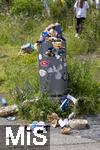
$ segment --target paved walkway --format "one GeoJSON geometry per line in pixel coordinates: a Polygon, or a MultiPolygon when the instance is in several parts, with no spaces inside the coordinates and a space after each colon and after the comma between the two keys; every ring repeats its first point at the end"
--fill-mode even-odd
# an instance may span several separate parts
{"type": "Polygon", "coordinates": [[[68,150],[66,149],[71,150],[100,150],[100,125],[92,125],[90,129],[86,130],[74,130],[73,129],[72,134],[68,135],[64,135],[60,134],[60,128],[59,130],[57,129],[51,129],[51,150],[68,150]]]}
{"type": "Polygon", "coordinates": [[[90,126],[90,129],[84,130],[74,130],[73,129],[72,134],[68,135],[63,135],[60,133],[60,129],[55,129],[51,128],[51,150],[100,150],[100,116],[96,116],[98,117],[89,117],[87,118],[89,122],[90,126]]]}

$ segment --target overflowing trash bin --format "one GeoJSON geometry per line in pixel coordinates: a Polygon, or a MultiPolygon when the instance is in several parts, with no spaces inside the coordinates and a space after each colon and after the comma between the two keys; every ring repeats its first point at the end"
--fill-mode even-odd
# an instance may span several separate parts
{"type": "Polygon", "coordinates": [[[61,96],[67,93],[67,71],[66,54],[66,41],[62,35],[62,31],[61,26],[58,22],[47,27],[42,33],[39,40],[37,41],[38,45],[38,60],[39,68],[40,86],[41,90],[43,93],[47,93],[52,96],[61,96]]]}

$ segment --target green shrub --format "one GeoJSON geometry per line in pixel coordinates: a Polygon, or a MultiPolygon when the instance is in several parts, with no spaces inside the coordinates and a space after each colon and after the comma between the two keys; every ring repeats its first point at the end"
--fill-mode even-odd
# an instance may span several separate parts
{"type": "Polygon", "coordinates": [[[59,22],[62,26],[65,31],[66,27],[67,26],[72,23],[73,18],[72,13],[72,11],[69,7],[66,1],[64,5],[64,6],[59,3],[55,3],[57,2],[53,3],[50,3],[50,15],[52,16],[50,16],[54,23],[55,22],[59,22]]]}
{"type": "Polygon", "coordinates": [[[43,7],[42,2],[41,4],[40,0],[14,0],[11,11],[12,11],[13,14],[18,15],[23,15],[24,17],[24,15],[32,17],[34,16],[42,13],[43,7]]]}
{"type": "Polygon", "coordinates": [[[54,112],[58,113],[59,111],[59,106],[57,102],[55,101],[53,101],[45,94],[38,93],[38,97],[37,101],[34,96],[33,98],[33,102],[31,104],[30,102],[25,105],[22,106],[19,112],[21,116],[25,119],[30,120],[34,120],[39,121],[37,120],[42,120],[46,121],[47,119],[48,114],[52,114],[50,113],[54,112]]]}
{"type": "Polygon", "coordinates": [[[92,65],[94,64],[91,62],[86,60],[82,61],[83,60],[79,61],[79,60],[75,58],[73,59],[69,57],[68,60],[69,79],[68,86],[68,93],[69,93],[75,96],[75,97],[79,98],[78,103],[77,110],[78,114],[88,114],[95,113],[99,110],[96,108],[100,107],[99,94],[100,90],[99,89],[99,82],[98,84],[93,75],[92,65]]]}
{"type": "Polygon", "coordinates": [[[76,107],[76,114],[79,115],[83,115],[86,114],[84,115],[92,114],[90,115],[95,114],[99,112],[98,110],[100,109],[98,109],[100,106],[100,101],[94,97],[85,97],[87,96],[83,97],[85,96],[81,97],[78,99],[78,103],[76,107]]]}
{"type": "Polygon", "coordinates": [[[96,96],[97,92],[96,94],[97,88],[97,83],[94,78],[92,74],[93,74],[92,69],[92,64],[91,60],[78,60],[78,58],[71,59],[73,58],[69,57],[68,62],[68,67],[70,79],[69,83],[69,87],[74,94],[78,96],[87,96],[91,95],[96,96]]]}
{"type": "Polygon", "coordinates": [[[100,16],[97,11],[93,9],[90,15],[88,16],[84,27],[82,36],[87,43],[88,45],[88,49],[87,50],[88,52],[92,52],[97,51],[100,47],[100,41],[99,43],[100,39],[100,16]]]}
{"type": "Polygon", "coordinates": [[[0,0],[0,12],[6,14],[7,16],[7,14],[10,10],[10,5],[11,7],[12,0],[0,0]]]}
{"type": "Polygon", "coordinates": [[[63,6],[58,3],[59,4],[55,3],[51,3],[50,8],[51,16],[54,20],[58,21],[59,19],[59,22],[61,18],[62,19],[66,18],[67,13],[67,9],[66,5],[63,6]]]}

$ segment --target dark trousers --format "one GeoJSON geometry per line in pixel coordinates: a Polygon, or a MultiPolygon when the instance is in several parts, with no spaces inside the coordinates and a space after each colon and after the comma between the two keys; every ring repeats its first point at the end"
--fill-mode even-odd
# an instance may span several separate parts
{"type": "Polygon", "coordinates": [[[85,18],[81,17],[83,18],[76,18],[76,33],[80,33],[82,29],[84,22],[85,18]]]}

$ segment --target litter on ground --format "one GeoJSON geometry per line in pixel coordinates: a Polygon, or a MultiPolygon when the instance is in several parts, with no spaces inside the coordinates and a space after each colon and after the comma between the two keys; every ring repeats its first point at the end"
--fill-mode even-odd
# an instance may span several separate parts
{"type": "Polygon", "coordinates": [[[1,107],[0,110],[0,117],[6,117],[10,115],[16,114],[18,111],[18,106],[14,104],[14,105],[7,106],[5,107],[1,107]]]}
{"type": "Polygon", "coordinates": [[[34,50],[34,45],[30,43],[26,43],[28,44],[25,44],[21,46],[21,51],[19,52],[24,54],[25,53],[31,54],[34,50]]]}

